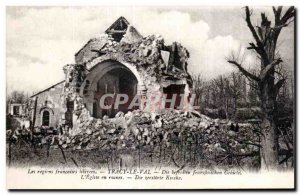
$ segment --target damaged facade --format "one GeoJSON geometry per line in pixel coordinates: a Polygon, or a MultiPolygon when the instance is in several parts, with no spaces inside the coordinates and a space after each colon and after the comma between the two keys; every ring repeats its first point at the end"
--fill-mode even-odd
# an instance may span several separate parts
{"type": "MultiPolygon", "coordinates": [[[[113,117],[120,111],[124,113],[131,111],[126,104],[121,106],[116,109],[102,109],[99,105],[100,98],[105,94],[109,93],[114,94],[126,94],[131,98],[138,95],[144,99],[148,99],[160,94],[183,94],[188,98],[192,85],[192,80],[187,70],[189,54],[187,50],[179,43],[175,42],[171,45],[165,45],[163,37],[152,35],[143,37],[124,17],[120,17],[102,34],[99,37],[90,39],[75,55],[75,64],[69,64],[64,66],[65,80],[47,89],[36,94],[31,97],[30,108],[32,127],[43,126],[48,126],[55,127],[59,125],[67,125],[72,128],[74,133],[80,130],[80,125],[84,118],[103,118],[104,116],[113,117]]],[[[142,108],[146,111],[154,108],[160,109],[154,105],[149,104],[142,108]]]]}

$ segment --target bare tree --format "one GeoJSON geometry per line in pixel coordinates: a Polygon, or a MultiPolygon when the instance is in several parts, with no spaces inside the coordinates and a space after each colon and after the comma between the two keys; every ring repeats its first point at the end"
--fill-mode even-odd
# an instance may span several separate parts
{"type": "Polygon", "coordinates": [[[276,46],[279,35],[282,29],[290,24],[295,15],[295,11],[294,7],[290,7],[282,14],[283,7],[273,8],[273,12],[275,17],[274,25],[271,27],[271,22],[264,13],[261,13],[261,22],[260,26],[254,27],[251,21],[251,12],[246,5],[245,10],[246,17],[245,19],[248,27],[251,32],[254,39],[254,42],[249,43],[248,50],[253,50],[257,55],[260,60],[260,71],[259,75],[253,74],[245,69],[239,61],[235,58],[228,58],[227,61],[237,67],[241,73],[250,79],[258,83],[258,89],[262,110],[264,113],[262,124],[262,128],[263,134],[261,143],[262,147],[261,152],[261,164],[262,168],[277,168],[279,163],[278,138],[276,119],[277,108],[277,104],[276,100],[279,90],[285,82],[285,78],[277,80],[275,74],[276,74],[275,67],[279,65],[282,61],[281,58],[276,55],[276,46]]]}
{"type": "Polygon", "coordinates": [[[24,91],[13,91],[8,95],[7,99],[8,101],[12,101],[16,103],[24,103],[26,102],[28,97],[26,96],[28,95],[25,95],[24,91]]]}
{"type": "Polygon", "coordinates": [[[229,86],[230,93],[232,97],[233,101],[233,106],[234,114],[236,114],[237,108],[237,103],[239,99],[242,95],[242,82],[241,75],[238,74],[234,72],[232,72],[231,75],[231,79],[232,81],[230,85],[229,86]]]}
{"type": "Polygon", "coordinates": [[[214,104],[220,111],[224,112],[226,119],[229,119],[229,103],[230,99],[229,84],[229,80],[226,76],[222,75],[219,76],[211,81],[211,86],[213,86],[213,92],[214,100],[215,100],[214,104]]]}
{"type": "Polygon", "coordinates": [[[204,87],[205,87],[204,85],[205,83],[201,75],[199,74],[194,76],[193,77],[193,86],[194,84],[193,90],[196,96],[195,100],[195,104],[198,106],[203,106],[201,105],[200,105],[204,96],[203,97],[204,93],[204,87]]]}

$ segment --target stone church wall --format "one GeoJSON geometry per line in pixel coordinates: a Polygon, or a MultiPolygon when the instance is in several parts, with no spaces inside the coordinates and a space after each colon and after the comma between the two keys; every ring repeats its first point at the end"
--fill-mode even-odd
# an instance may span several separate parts
{"type": "Polygon", "coordinates": [[[34,102],[35,98],[37,98],[36,117],[34,126],[42,126],[42,119],[43,113],[45,110],[50,112],[50,121],[49,126],[51,127],[55,127],[59,125],[62,117],[61,116],[61,96],[63,88],[63,82],[62,82],[36,95],[37,96],[32,97],[33,101],[32,106],[34,106],[34,102]]]}

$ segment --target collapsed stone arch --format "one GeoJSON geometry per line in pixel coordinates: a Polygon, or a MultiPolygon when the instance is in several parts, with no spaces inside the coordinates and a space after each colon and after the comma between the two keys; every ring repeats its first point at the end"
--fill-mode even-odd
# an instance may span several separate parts
{"type": "MultiPolygon", "coordinates": [[[[113,116],[119,111],[128,111],[125,107],[121,107],[116,110],[107,110],[100,108],[96,109],[94,105],[100,105],[94,101],[98,101],[104,93],[123,93],[128,94],[129,98],[133,98],[134,95],[140,95],[145,93],[146,89],[144,83],[140,74],[137,70],[135,66],[125,62],[121,62],[114,60],[106,60],[104,61],[98,62],[91,66],[87,75],[80,89],[80,95],[83,99],[85,106],[93,117],[98,118],[102,117],[105,115],[113,116]]],[[[125,104],[121,106],[126,106],[125,104]]]]}

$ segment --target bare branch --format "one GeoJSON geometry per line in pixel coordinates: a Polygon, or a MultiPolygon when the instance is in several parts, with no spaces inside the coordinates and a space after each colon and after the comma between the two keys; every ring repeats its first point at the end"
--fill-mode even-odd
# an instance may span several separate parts
{"type": "Polygon", "coordinates": [[[286,24],[287,21],[291,18],[295,16],[295,11],[294,6],[293,6],[289,7],[289,8],[281,19],[280,21],[281,25],[286,24]]]}
{"type": "Polygon", "coordinates": [[[275,94],[277,95],[281,87],[282,87],[286,80],[284,77],[283,79],[279,80],[275,85],[275,94]]]}
{"type": "Polygon", "coordinates": [[[250,18],[251,16],[250,11],[248,6],[245,7],[246,17],[246,21],[248,26],[250,30],[258,45],[258,47],[261,43],[261,42],[251,22],[251,18],[250,18]]]}
{"type": "Polygon", "coordinates": [[[265,59],[265,54],[264,49],[258,47],[253,43],[249,43],[250,47],[247,47],[248,50],[253,50],[251,49],[255,50],[258,55],[258,56],[261,60],[262,58],[265,59]]]}
{"type": "Polygon", "coordinates": [[[272,10],[273,8],[274,15],[280,15],[283,7],[282,6],[278,6],[278,7],[277,11],[276,9],[273,5],[272,10]]]}
{"type": "Polygon", "coordinates": [[[282,7],[279,7],[276,11],[276,15],[274,12],[275,18],[275,24],[273,28],[274,34],[274,38],[276,41],[280,33],[282,28],[288,26],[294,20],[288,21],[295,16],[295,10],[293,6],[287,10],[282,18],[279,17],[281,17],[282,7]]]}
{"type": "Polygon", "coordinates": [[[250,50],[252,49],[256,50],[259,54],[259,52],[258,48],[255,44],[251,42],[248,44],[251,46],[246,48],[250,50]]]}
{"type": "Polygon", "coordinates": [[[243,74],[244,75],[247,77],[252,79],[253,80],[258,81],[260,80],[256,75],[252,74],[242,67],[243,66],[235,61],[229,60],[227,60],[227,62],[232,64],[236,66],[243,74]]]}
{"type": "Polygon", "coordinates": [[[246,21],[249,28],[253,36],[256,41],[257,45],[260,46],[262,45],[262,43],[257,34],[251,22],[250,16],[250,12],[248,6],[246,6],[246,21]]]}
{"type": "Polygon", "coordinates": [[[279,58],[275,60],[271,63],[266,66],[261,72],[259,77],[261,80],[265,79],[268,74],[274,67],[282,62],[281,58],[279,58]]]}
{"type": "Polygon", "coordinates": [[[248,5],[247,7],[246,5],[245,9],[246,15],[246,20],[248,27],[250,30],[256,42],[256,46],[254,48],[252,44],[250,44],[251,48],[255,49],[257,53],[261,56],[261,58],[264,62],[264,64],[269,64],[268,59],[264,46],[264,41],[261,40],[258,35],[256,31],[251,22],[251,16],[248,5]]]}
{"type": "Polygon", "coordinates": [[[273,8],[272,6],[275,18],[275,26],[279,25],[280,21],[280,18],[282,10],[282,6],[279,6],[277,10],[276,9],[273,5],[273,8]]]}
{"type": "Polygon", "coordinates": [[[276,25],[278,26],[273,27],[273,30],[279,30],[284,27],[286,27],[295,20],[293,19],[294,20],[290,20],[290,21],[285,23],[281,25],[276,25]]]}

